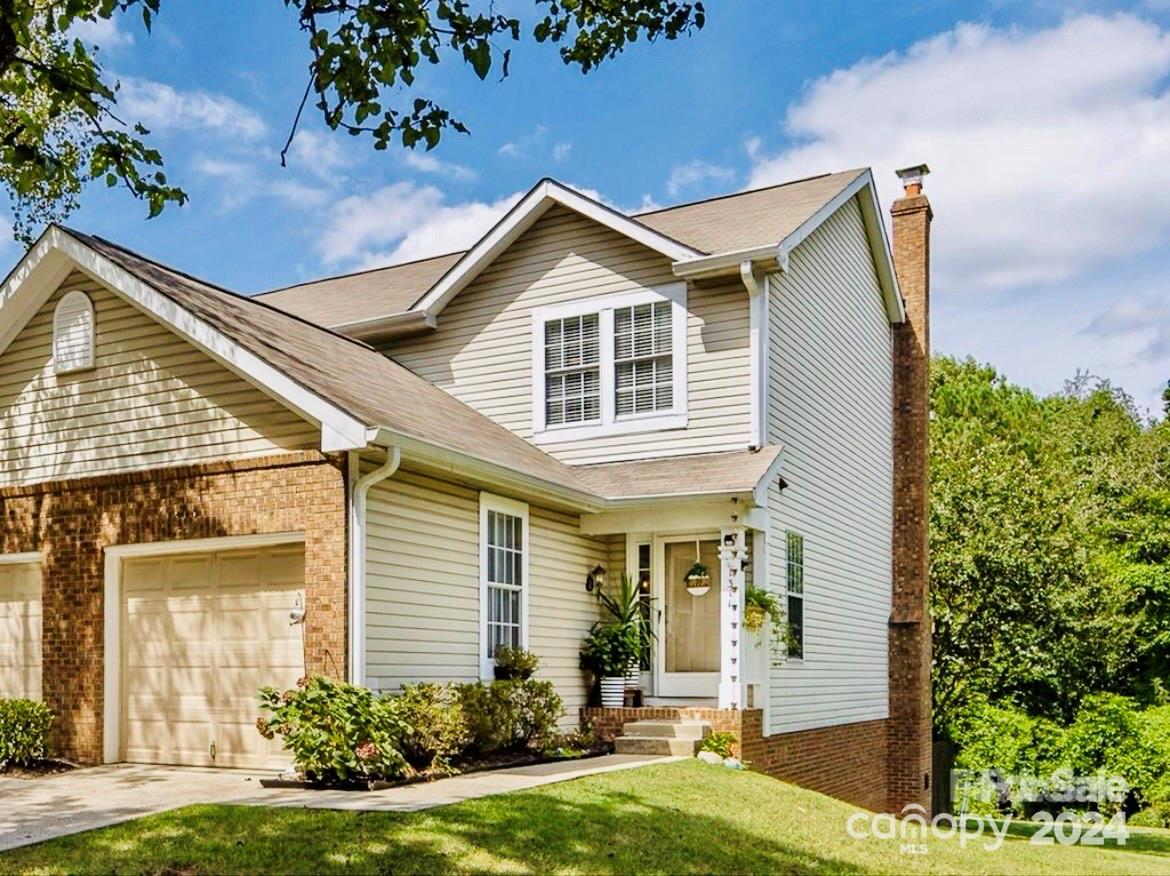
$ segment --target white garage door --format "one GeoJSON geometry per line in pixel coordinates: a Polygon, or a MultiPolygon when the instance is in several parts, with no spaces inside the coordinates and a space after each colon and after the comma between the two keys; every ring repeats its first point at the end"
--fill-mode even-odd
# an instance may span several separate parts
{"type": "Polygon", "coordinates": [[[0,563],[0,698],[41,698],[42,611],[41,602],[41,569],[39,563],[0,563]]]}
{"type": "Polygon", "coordinates": [[[290,624],[290,614],[304,592],[304,550],[300,544],[267,548],[126,559],[122,570],[122,759],[133,762],[251,768],[281,768],[290,762],[277,741],[264,741],[254,726],[260,712],[256,696],[261,685],[289,689],[304,672],[303,626],[290,624]]]}

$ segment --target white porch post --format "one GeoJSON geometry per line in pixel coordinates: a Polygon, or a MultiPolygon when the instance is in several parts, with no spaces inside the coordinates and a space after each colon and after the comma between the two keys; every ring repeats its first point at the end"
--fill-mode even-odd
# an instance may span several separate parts
{"type": "Polygon", "coordinates": [[[721,529],[719,553],[721,563],[720,586],[721,607],[720,616],[721,639],[720,660],[720,680],[718,690],[718,706],[722,709],[742,709],[746,701],[743,630],[744,575],[743,566],[748,554],[744,527],[737,526],[721,529]]]}

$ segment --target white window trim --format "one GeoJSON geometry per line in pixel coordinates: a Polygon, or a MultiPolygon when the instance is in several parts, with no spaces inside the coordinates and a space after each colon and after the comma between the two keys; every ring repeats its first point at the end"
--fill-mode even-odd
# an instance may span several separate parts
{"type": "Polygon", "coordinates": [[[633,292],[610,294],[532,310],[533,441],[539,445],[602,437],[686,428],[688,421],[687,390],[688,357],[687,342],[687,284],[683,282],[649,288],[633,292]],[[672,334],[673,406],[670,410],[620,416],[616,416],[614,337],[614,310],[621,308],[664,301],[672,303],[672,334]],[[545,393],[545,322],[581,315],[599,313],[601,417],[597,422],[548,426],[546,422],[545,393]]]}
{"type": "Polygon", "coordinates": [[[479,640],[477,644],[481,680],[488,681],[494,680],[494,661],[485,654],[485,644],[488,640],[488,516],[489,512],[494,511],[518,517],[522,520],[521,594],[521,646],[527,650],[529,646],[529,605],[532,593],[530,575],[530,537],[529,506],[525,503],[487,492],[481,492],[479,502],[479,568],[480,588],[479,611],[479,640]]]}

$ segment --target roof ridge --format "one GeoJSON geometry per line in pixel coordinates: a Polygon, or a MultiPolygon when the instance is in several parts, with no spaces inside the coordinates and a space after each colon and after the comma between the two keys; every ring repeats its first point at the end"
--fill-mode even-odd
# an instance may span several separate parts
{"type": "Polygon", "coordinates": [[[685,208],[748,195],[825,178],[840,174],[856,174],[864,172],[867,168],[858,167],[839,171],[822,173],[774,184],[727,193],[636,213],[629,214],[631,218],[643,217],[685,208]]]}
{"type": "MultiPolygon", "coordinates": [[[[281,316],[348,342],[362,348],[378,353],[377,349],[365,342],[276,307],[266,302],[257,300],[256,296],[249,296],[204,279],[145,255],[121,244],[98,235],[92,235],[61,225],[62,230],[73,236],[98,241],[161,269],[236,299],[265,309],[281,316]]],[[[391,360],[403,367],[397,360],[391,360]]]]}
{"type": "Polygon", "coordinates": [[[430,256],[423,257],[376,267],[360,269],[339,274],[322,276],[317,278],[262,291],[248,297],[253,299],[310,285],[353,277],[404,267],[455,255],[464,255],[468,250],[454,250],[430,256]]]}

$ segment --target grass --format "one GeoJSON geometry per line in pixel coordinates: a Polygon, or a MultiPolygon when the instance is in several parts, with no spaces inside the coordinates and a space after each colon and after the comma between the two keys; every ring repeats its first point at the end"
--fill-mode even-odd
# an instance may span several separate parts
{"type": "Polygon", "coordinates": [[[1132,831],[1125,847],[1035,846],[1018,830],[998,852],[986,852],[975,842],[961,849],[958,840],[929,840],[926,855],[902,855],[899,840],[851,839],[844,828],[855,807],[766,777],[686,761],[600,775],[515,794],[480,799],[419,813],[363,813],[225,806],[195,806],[88,833],[63,838],[0,855],[0,873],[154,874],[317,873],[553,872],[566,873],[1109,873],[1170,873],[1170,831],[1132,831]]]}

